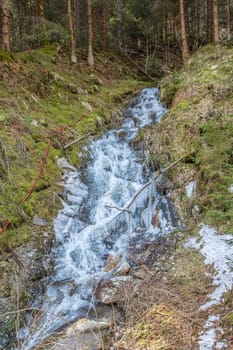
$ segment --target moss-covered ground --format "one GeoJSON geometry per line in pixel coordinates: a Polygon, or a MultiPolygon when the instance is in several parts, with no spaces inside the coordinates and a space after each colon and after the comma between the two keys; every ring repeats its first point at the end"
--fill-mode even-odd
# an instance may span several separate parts
{"type": "Polygon", "coordinates": [[[175,185],[175,193],[178,205],[181,205],[184,218],[188,220],[192,217],[218,227],[220,231],[233,233],[233,195],[231,188],[233,181],[233,49],[221,45],[217,46],[211,45],[201,49],[187,61],[183,70],[179,72],[174,72],[161,82],[161,97],[166,104],[171,106],[170,110],[160,124],[156,126],[151,130],[147,130],[144,139],[148,141],[152,159],[157,165],[158,161],[163,166],[183,156],[188,157],[175,168],[170,170],[170,174],[175,185]],[[184,191],[184,185],[193,180],[197,182],[196,198],[187,198],[184,191]],[[192,210],[195,206],[196,214],[192,210]]]}
{"type": "Polygon", "coordinates": [[[60,205],[60,201],[57,195],[60,187],[56,184],[60,181],[61,172],[55,161],[62,156],[66,156],[69,162],[76,166],[81,166],[81,148],[91,138],[95,137],[112,125],[117,122],[119,115],[118,107],[131,95],[137,92],[146,83],[139,81],[133,72],[121,59],[111,52],[105,54],[99,53],[96,57],[95,71],[90,71],[86,64],[84,52],[79,51],[78,56],[79,65],[71,64],[68,54],[55,47],[48,46],[38,50],[11,55],[0,51],[0,209],[0,228],[9,220],[11,224],[5,234],[0,236],[0,245],[4,252],[6,242],[13,247],[39,237],[36,227],[31,225],[32,219],[35,214],[50,221],[54,218],[60,205]],[[37,175],[48,143],[48,137],[52,143],[47,160],[45,169],[36,185],[35,190],[27,201],[21,206],[21,202],[37,175]],[[79,138],[81,140],[68,148],[64,147],[79,138]]]}

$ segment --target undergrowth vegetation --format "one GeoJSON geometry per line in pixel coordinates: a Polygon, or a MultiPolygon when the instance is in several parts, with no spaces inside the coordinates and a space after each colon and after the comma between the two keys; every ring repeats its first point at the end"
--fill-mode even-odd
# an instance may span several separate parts
{"type": "Polygon", "coordinates": [[[59,47],[53,46],[47,46],[41,49],[12,55],[0,51],[0,74],[1,78],[0,91],[0,221],[0,228],[9,220],[12,225],[1,238],[0,246],[6,240],[14,245],[22,242],[25,238],[30,240],[30,235],[26,234],[21,224],[26,222],[30,226],[34,215],[52,220],[61,204],[57,195],[59,188],[56,183],[60,181],[61,172],[57,165],[57,159],[65,155],[71,164],[81,166],[82,161],[81,152],[82,146],[89,140],[104,131],[109,124],[113,125],[119,117],[118,105],[130,95],[135,93],[146,83],[137,81],[133,71],[113,53],[106,54],[100,53],[96,56],[96,64],[95,71],[91,71],[86,65],[84,52],[80,51],[78,59],[79,65],[72,65],[66,52],[61,52],[59,47]],[[35,190],[27,201],[21,206],[22,200],[28,191],[32,182],[37,175],[48,144],[48,138],[52,143],[47,160],[45,169],[36,185],[35,190]],[[79,142],[69,146],[77,138],[79,142]],[[125,79],[126,74],[130,79],[125,79]]]}
{"type": "Polygon", "coordinates": [[[201,49],[187,61],[186,65],[181,72],[174,72],[161,82],[161,96],[164,102],[172,107],[160,124],[154,127],[152,131],[146,131],[148,142],[154,161],[159,160],[162,164],[166,164],[183,156],[187,156],[185,161],[171,172],[176,188],[176,193],[180,198],[179,204],[183,207],[182,211],[188,219],[195,214],[190,210],[196,205],[199,218],[212,225],[216,225],[223,231],[233,233],[232,225],[233,217],[233,194],[231,188],[233,181],[233,49],[222,46],[211,45],[201,49]],[[197,181],[197,193],[194,199],[187,199],[182,189],[187,182],[193,180],[197,181]],[[155,137],[157,141],[155,145],[153,141],[155,137]]]}

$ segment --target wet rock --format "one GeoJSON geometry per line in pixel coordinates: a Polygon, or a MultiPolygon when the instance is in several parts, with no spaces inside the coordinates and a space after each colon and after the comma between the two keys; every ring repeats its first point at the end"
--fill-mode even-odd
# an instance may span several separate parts
{"type": "Polygon", "coordinates": [[[127,290],[132,287],[133,287],[135,283],[134,279],[130,276],[122,276],[120,277],[115,277],[109,280],[101,282],[98,287],[96,291],[96,296],[97,298],[101,303],[108,304],[120,302],[125,300],[127,294],[127,290]]]}
{"type": "Polygon", "coordinates": [[[143,280],[153,275],[153,273],[145,266],[141,266],[136,268],[135,269],[133,272],[133,276],[142,280],[143,280]]]}
{"type": "Polygon", "coordinates": [[[73,350],[97,350],[103,348],[103,338],[106,334],[110,332],[111,323],[107,321],[99,321],[91,320],[84,318],[79,320],[70,326],[66,329],[64,334],[60,338],[53,340],[53,345],[49,346],[45,344],[46,348],[52,350],[62,350],[66,349],[73,350]]]}
{"type": "Polygon", "coordinates": [[[112,272],[113,276],[124,276],[128,274],[130,270],[131,267],[127,261],[123,259],[123,260],[120,261],[116,267],[112,272]]]}
{"type": "MultiPolygon", "coordinates": [[[[158,192],[162,195],[166,195],[170,193],[168,192],[171,192],[173,188],[173,184],[172,183],[168,178],[166,175],[161,175],[163,176],[158,176],[160,177],[156,180],[156,184],[158,192]]],[[[156,177],[156,174],[155,175],[156,177]]]]}
{"type": "Polygon", "coordinates": [[[113,256],[114,255],[108,255],[105,267],[104,266],[104,271],[107,272],[111,271],[112,269],[116,268],[116,267],[119,263],[121,261],[122,257],[121,255],[117,255],[113,256]]]}
{"type": "Polygon", "coordinates": [[[130,270],[131,266],[129,264],[125,259],[118,255],[116,256],[109,255],[104,269],[105,272],[112,272],[110,273],[114,276],[124,276],[128,274],[130,270]]]}
{"type": "Polygon", "coordinates": [[[41,218],[37,215],[36,214],[33,218],[33,224],[39,226],[47,226],[48,224],[48,220],[45,218],[41,218]]]}

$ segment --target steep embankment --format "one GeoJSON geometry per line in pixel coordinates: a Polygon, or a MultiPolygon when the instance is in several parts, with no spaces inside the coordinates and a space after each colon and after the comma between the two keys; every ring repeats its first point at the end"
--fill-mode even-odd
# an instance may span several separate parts
{"type": "MultiPolygon", "coordinates": [[[[207,46],[200,50],[188,60],[182,71],[173,73],[161,82],[161,98],[171,108],[160,123],[141,132],[137,140],[142,143],[144,148],[149,150],[150,160],[155,168],[159,165],[165,167],[180,158],[186,157],[167,172],[174,185],[173,197],[185,226],[184,230],[164,242],[173,240],[173,247],[165,243],[165,254],[156,246],[149,251],[152,261],[152,272],[147,272],[143,285],[131,299],[129,295],[125,306],[125,329],[117,343],[117,349],[199,349],[232,348],[232,291],[225,292],[223,304],[216,302],[213,307],[198,309],[209,300],[208,296],[214,291],[212,276],[218,276],[213,268],[213,261],[219,259],[217,270],[224,270],[223,274],[232,281],[232,256],[225,258],[226,252],[231,255],[231,248],[222,249],[221,238],[214,237],[213,230],[205,228],[209,239],[210,254],[214,255],[212,259],[206,259],[210,265],[205,265],[202,256],[194,250],[184,249],[184,244],[190,236],[194,235],[200,230],[199,223],[204,223],[216,227],[219,233],[233,233],[233,65],[233,49],[221,46],[207,46]],[[220,242],[216,250],[214,240],[220,242]]],[[[215,285],[221,284],[221,279],[215,277],[215,285]]]]}
{"type": "Polygon", "coordinates": [[[9,334],[19,328],[19,314],[15,310],[27,308],[30,297],[29,289],[33,283],[36,288],[42,288],[38,282],[51,267],[46,260],[46,255],[50,250],[53,237],[52,221],[61,205],[58,194],[61,189],[59,185],[62,171],[59,167],[61,157],[65,156],[71,164],[81,166],[83,160],[87,155],[81,155],[79,151],[85,144],[119,120],[119,105],[146,84],[139,82],[131,69],[118,57],[111,53],[97,55],[95,71],[90,71],[86,64],[83,53],[79,52],[79,65],[72,65],[67,54],[54,47],[46,47],[39,50],[11,55],[0,51],[0,201],[0,229],[9,222],[10,224],[5,232],[0,234],[0,280],[1,284],[0,301],[0,345],[6,345],[9,334]],[[18,267],[23,264],[25,269],[18,267]]]}
{"type": "Polygon", "coordinates": [[[231,187],[233,183],[233,48],[207,46],[190,58],[182,72],[173,74],[161,83],[161,97],[167,104],[171,104],[171,109],[161,124],[152,131],[157,140],[151,148],[155,161],[158,154],[162,162],[178,159],[180,157],[186,155],[186,160],[171,173],[175,187],[175,194],[179,200],[183,218],[188,220],[192,217],[218,227],[223,232],[233,233],[232,225],[233,217],[233,204],[231,187]],[[186,197],[183,188],[190,181],[196,181],[197,185],[195,198],[191,200],[186,197]]]}

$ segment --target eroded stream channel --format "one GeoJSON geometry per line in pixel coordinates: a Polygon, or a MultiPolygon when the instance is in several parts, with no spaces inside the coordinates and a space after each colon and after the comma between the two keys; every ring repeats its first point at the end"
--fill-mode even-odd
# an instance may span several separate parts
{"type": "Polygon", "coordinates": [[[49,279],[46,292],[39,302],[43,315],[36,325],[36,330],[24,329],[21,334],[24,350],[29,350],[42,341],[56,330],[86,314],[93,304],[98,302],[93,293],[99,281],[112,278],[112,271],[105,272],[104,267],[109,256],[121,256],[126,262],[129,253],[129,249],[133,244],[137,250],[144,242],[152,243],[158,236],[167,234],[176,228],[177,222],[173,215],[168,197],[162,194],[158,190],[156,182],[147,183],[152,175],[143,163],[142,157],[129,146],[137,134],[139,129],[151,124],[159,122],[166,110],[159,100],[157,88],[150,88],[142,91],[123,112],[123,122],[120,128],[106,132],[104,136],[90,145],[91,160],[85,170],[68,169],[63,179],[64,183],[64,205],[54,222],[56,241],[53,251],[55,258],[55,266],[53,275],[49,279]],[[157,216],[156,224],[152,221],[155,211],[157,216]]]}

